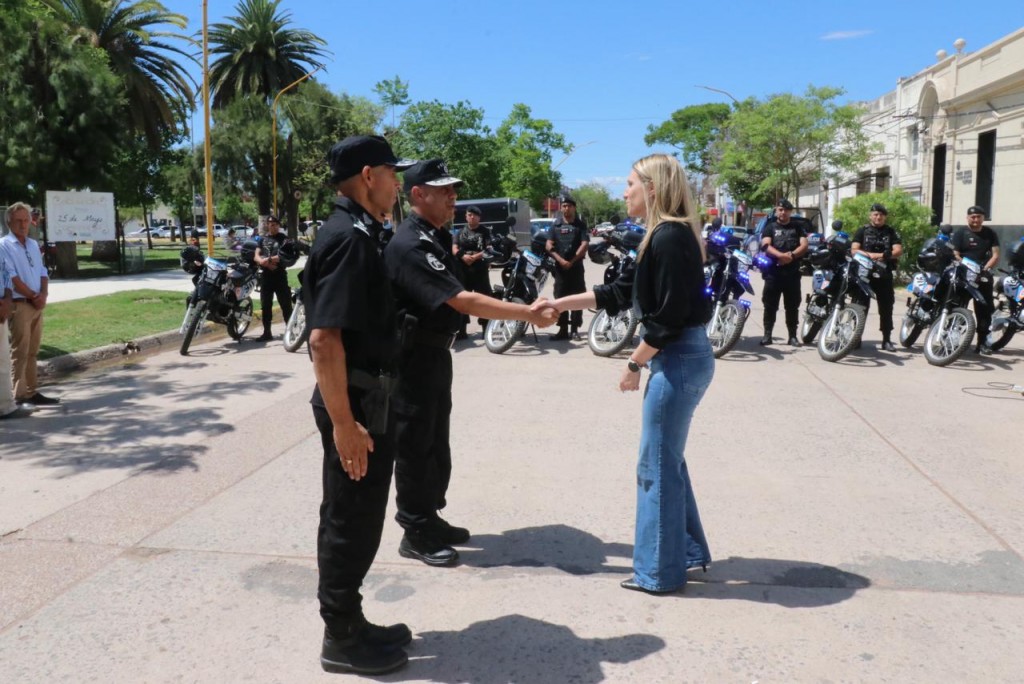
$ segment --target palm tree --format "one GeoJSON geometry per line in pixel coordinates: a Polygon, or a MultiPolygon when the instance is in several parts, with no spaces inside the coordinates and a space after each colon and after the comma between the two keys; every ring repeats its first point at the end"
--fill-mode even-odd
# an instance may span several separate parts
{"type": "Polygon", "coordinates": [[[316,59],[327,55],[321,47],[326,45],[325,41],[311,32],[287,27],[291,22],[291,13],[277,11],[281,0],[241,0],[236,9],[238,16],[228,17],[228,23],[213,24],[209,30],[210,50],[216,57],[210,68],[211,87],[214,91],[213,106],[219,109],[241,95],[257,95],[269,100],[282,89],[321,64],[316,59]]]}
{"type": "Polygon", "coordinates": [[[195,40],[177,32],[155,29],[164,25],[184,29],[188,22],[184,15],[170,12],[157,0],[40,0],[67,26],[72,39],[84,39],[107,53],[112,72],[122,80],[126,96],[126,118],[136,132],[145,136],[148,145],[154,150],[161,149],[168,134],[173,134],[183,126],[186,113],[193,99],[192,80],[175,56],[195,62],[194,58],[186,50],[164,40],[182,41],[186,46],[195,46],[195,40]]]}

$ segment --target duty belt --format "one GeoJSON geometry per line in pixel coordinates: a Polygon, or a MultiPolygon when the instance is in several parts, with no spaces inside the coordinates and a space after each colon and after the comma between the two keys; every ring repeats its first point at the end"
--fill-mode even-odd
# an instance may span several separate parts
{"type": "Polygon", "coordinates": [[[447,334],[426,330],[421,328],[417,328],[412,339],[416,344],[444,349],[450,349],[456,338],[456,333],[447,334]]]}
{"type": "Polygon", "coordinates": [[[397,379],[394,376],[383,374],[376,375],[360,369],[350,369],[347,370],[348,386],[367,391],[381,389],[390,395],[397,379]]]}

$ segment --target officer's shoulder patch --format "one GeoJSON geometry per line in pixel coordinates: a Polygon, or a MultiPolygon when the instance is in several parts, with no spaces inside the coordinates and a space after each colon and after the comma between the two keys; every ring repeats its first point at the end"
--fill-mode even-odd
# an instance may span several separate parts
{"type": "Polygon", "coordinates": [[[445,265],[433,254],[429,253],[425,256],[428,263],[434,270],[441,271],[445,270],[445,265]]]}

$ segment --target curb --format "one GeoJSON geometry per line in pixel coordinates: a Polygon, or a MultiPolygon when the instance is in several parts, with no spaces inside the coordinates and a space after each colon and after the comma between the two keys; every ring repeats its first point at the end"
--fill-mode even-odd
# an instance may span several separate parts
{"type": "MultiPolygon", "coordinates": [[[[138,339],[59,356],[38,362],[37,373],[40,378],[52,378],[83,370],[95,364],[151,350],[165,351],[169,348],[179,348],[181,335],[177,330],[171,330],[138,339]]],[[[227,336],[227,330],[221,325],[205,331],[202,336],[202,340],[215,340],[227,336]]]]}

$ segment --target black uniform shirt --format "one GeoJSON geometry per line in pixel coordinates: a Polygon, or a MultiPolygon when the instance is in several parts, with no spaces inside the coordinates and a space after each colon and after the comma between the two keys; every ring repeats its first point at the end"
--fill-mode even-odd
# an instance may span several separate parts
{"type": "Polygon", "coordinates": [[[657,227],[642,257],[638,263],[635,277],[634,292],[646,330],[643,340],[659,350],[679,337],[685,327],[704,326],[710,317],[710,304],[704,292],[704,275],[700,246],[695,235],[689,226],[683,223],[669,222],[657,227]]]}
{"type": "Polygon", "coordinates": [[[550,240],[554,242],[554,249],[563,259],[570,260],[574,257],[581,244],[589,242],[589,236],[586,225],[579,217],[572,223],[566,223],[563,218],[559,216],[548,231],[550,240]]]}
{"type": "MultiPolygon", "coordinates": [[[[277,234],[272,235],[268,234],[263,236],[259,236],[255,238],[261,252],[261,256],[265,258],[273,257],[278,255],[281,247],[289,240],[287,234],[279,230],[277,234]]],[[[282,274],[286,274],[286,270],[282,264],[278,263],[277,267],[272,270],[261,267],[260,271],[261,275],[268,277],[276,277],[282,274]]]]}
{"type": "MultiPolygon", "coordinates": [[[[765,227],[762,233],[762,240],[769,237],[771,246],[784,253],[792,252],[800,246],[801,239],[808,237],[803,222],[794,217],[784,225],[774,221],[769,222],[765,227]]],[[[775,264],[772,270],[789,272],[799,270],[799,260],[794,260],[785,265],[775,264]]]]}
{"type": "MultiPolygon", "coordinates": [[[[902,245],[902,241],[898,233],[888,224],[878,227],[869,224],[858,229],[852,240],[853,243],[859,243],[860,249],[872,253],[882,253],[893,248],[896,244],[902,245]]],[[[896,264],[898,259],[892,259],[887,265],[891,270],[896,264]]]]}
{"type": "Polygon", "coordinates": [[[442,247],[437,238],[437,229],[413,211],[397,228],[384,253],[386,272],[393,285],[398,309],[419,318],[418,327],[427,331],[444,334],[452,334],[461,328],[462,315],[445,302],[465,290],[454,272],[454,259],[450,250],[442,247]]]}
{"type": "Polygon", "coordinates": [[[983,225],[980,230],[976,233],[965,227],[958,229],[952,239],[953,248],[963,257],[969,258],[983,267],[991,257],[993,247],[1000,247],[997,235],[992,229],[983,225]]]}
{"type": "MultiPolygon", "coordinates": [[[[318,233],[304,270],[302,292],[308,328],[340,329],[348,367],[373,372],[393,370],[397,359],[398,339],[394,301],[381,254],[380,223],[355,202],[346,197],[335,200],[335,209],[318,233]]],[[[324,407],[318,386],[314,391],[311,403],[324,407]]]]}
{"type": "MultiPolygon", "coordinates": [[[[476,230],[470,230],[467,226],[459,231],[456,243],[459,259],[464,254],[470,255],[483,252],[490,240],[490,231],[481,224],[476,230]]],[[[468,266],[461,264],[463,268],[474,272],[487,270],[488,264],[482,259],[468,266]]]]}

